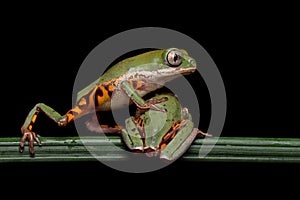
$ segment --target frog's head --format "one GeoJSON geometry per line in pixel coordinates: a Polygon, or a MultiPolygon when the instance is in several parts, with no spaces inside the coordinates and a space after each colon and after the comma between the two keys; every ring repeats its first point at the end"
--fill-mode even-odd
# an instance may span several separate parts
{"type": "Polygon", "coordinates": [[[153,63],[155,67],[156,64],[156,70],[152,70],[157,73],[153,76],[152,75],[153,80],[151,81],[154,81],[160,84],[164,84],[164,83],[174,79],[179,76],[182,75],[187,75],[192,73],[196,71],[196,63],[195,59],[194,59],[188,55],[187,51],[183,49],[173,48],[163,49],[157,52],[161,55],[156,59],[153,59],[153,63]]]}
{"type": "Polygon", "coordinates": [[[192,73],[196,71],[196,63],[195,59],[194,59],[188,55],[187,51],[183,49],[171,48],[164,50],[162,54],[162,58],[164,61],[166,71],[173,74],[182,74],[184,75],[192,73]]]}
{"type": "Polygon", "coordinates": [[[152,83],[156,83],[162,85],[167,82],[172,80],[181,75],[185,75],[190,74],[196,71],[196,61],[191,57],[188,54],[186,50],[175,48],[167,48],[169,49],[153,50],[139,55],[131,58],[126,61],[127,68],[129,71],[125,73],[130,77],[134,77],[138,79],[142,79],[145,82],[152,83]]]}

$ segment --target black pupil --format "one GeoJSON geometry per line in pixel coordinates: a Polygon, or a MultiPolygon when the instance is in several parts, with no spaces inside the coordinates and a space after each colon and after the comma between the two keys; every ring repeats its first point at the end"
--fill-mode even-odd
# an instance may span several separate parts
{"type": "Polygon", "coordinates": [[[178,59],[178,55],[176,54],[175,54],[173,59],[174,59],[175,64],[176,63],[178,59]]]}

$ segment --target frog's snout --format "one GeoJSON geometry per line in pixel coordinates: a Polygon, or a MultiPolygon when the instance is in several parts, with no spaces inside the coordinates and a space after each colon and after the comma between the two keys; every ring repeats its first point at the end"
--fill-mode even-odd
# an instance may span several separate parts
{"type": "Polygon", "coordinates": [[[194,65],[190,68],[191,70],[191,72],[195,72],[197,69],[196,65],[194,65]]]}
{"type": "Polygon", "coordinates": [[[195,66],[191,68],[190,67],[190,72],[193,73],[197,70],[196,66],[195,66]]]}
{"type": "Polygon", "coordinates": [[[194,59],[190,59],[189,62],[191,66],[193,66],[194,69],[195,67],[195,70],[197,65],[195,60],[194,59]]]}

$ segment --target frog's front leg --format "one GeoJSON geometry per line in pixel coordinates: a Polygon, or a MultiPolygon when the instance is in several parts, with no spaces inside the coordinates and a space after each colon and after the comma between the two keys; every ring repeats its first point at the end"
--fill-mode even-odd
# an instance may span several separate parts
{"type": "Polygon", "coordinates": [[[161,99],[163,100],[159,101],[159,100],[155,102],[147,101],[145,101],[138,93],[129,82],[125,81],[124,80],[121,84],[121,87],[122,89],[134,103],[138,108],[146,110],[146,109],[150,109],[160,111],[165,112],[165,109],[161,107],[156,106],[155,104],[166,100],[161,99]]]}
{"type": "Polygon", "coordinates": [[[24,123],[21,128],[22,136],[19,146],[19,151],[22,153],[24,150],[25,142],[28,141],[29,143],[29,151],[31,156],[34,156],[34,142],[36,141],[40,147],[41,143],[39,139],[39,135],[32,131],[33,126],[36,120],[38,115],[40,112],[44,112],[49,118],[53,120],[60,126],[64,126],[74,119],[74,113],[75,113],[80,109],[77,107],[73,108],[64,115],[63,116],[61,115],[52,108],[48,106],[43,103],[39,103],[34,106],[34,107],[29,113],[24,123]]]}

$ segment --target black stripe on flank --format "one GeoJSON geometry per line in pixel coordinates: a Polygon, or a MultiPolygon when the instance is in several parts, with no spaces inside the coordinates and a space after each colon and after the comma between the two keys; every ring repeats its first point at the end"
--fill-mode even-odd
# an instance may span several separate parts
{"type": "Polygon", "coordinates": [[[113,91],[110,91],[109,89],[109,85],[104,85],[104,89],[105,88],[107,92],[109,97],[111,98],[113,91]]]}
{"type": "Polygon", "coordinates": [[[104,94],[103,93],[102,89],[99,87],[98,87],[95,93],[95,105],[96,107],[99,106],[99,103],[97,99],[97,96],[103,97],[104,94]]]}

